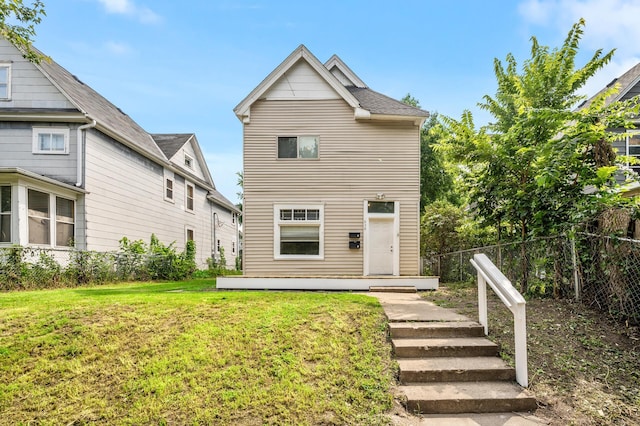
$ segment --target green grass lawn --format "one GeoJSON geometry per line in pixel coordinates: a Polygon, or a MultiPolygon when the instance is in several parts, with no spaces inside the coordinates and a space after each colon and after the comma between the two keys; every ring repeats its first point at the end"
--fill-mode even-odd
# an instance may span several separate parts
{"type": "Polygon", "coordinates": [[[345,293],[209,291],[215,286],[215,280],[197,280],[192,282],[125,284],[96,287],[0,294],[0,424],[231,424],[235,425],[286,424],[387,424],[386,413],[392,406],[391,388],[395,382],[395,368],[387,341],[385,316],[377,300],[363,295],[345,293]]]}

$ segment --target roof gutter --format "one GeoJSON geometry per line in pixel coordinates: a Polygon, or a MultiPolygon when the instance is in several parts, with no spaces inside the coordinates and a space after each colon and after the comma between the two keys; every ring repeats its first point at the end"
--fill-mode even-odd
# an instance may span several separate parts
{"type": "Polygon", "coordinates": [[[83,131],[90,128],[94,128],[97,124],[96,120],[91,118],[87,114],[86,118],[91,120],[91,122],[80,126],[77,129],[76,139],[77,149],[77,176],[75,186],[78,187],[82,187],[83,183],[83,162],[85,138],[84,137],[85,133],[83,131]]]}

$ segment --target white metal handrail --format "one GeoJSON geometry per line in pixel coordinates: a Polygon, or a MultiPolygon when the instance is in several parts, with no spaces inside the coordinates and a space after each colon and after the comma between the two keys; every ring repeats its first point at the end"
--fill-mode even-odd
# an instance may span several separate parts
{"type": "Polygon", "coordinates": [[[486,336],[488,332],[487,303],[486,283],[488,283],[501,300],[507,306],[514,316],[515,359],[516,377],[516,381],[524,387],[528,387],[528,377],[526,331],[526,302],[524,298],[513,286],[510,282],[485,254],[480,253],[474,255],[470,261],[476,270],[478,279],[478,299],[479,321],[484,328],[486,336]]]}

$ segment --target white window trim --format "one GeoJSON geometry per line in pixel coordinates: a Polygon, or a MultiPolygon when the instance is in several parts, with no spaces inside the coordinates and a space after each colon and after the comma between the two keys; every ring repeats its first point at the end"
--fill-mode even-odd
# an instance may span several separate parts
{"type": "Polygon", "coordinates": [[[185,152],[184,155],[184,166],[189,169],[192,170],[194,169],[194,159],[192,156],[185,152]]]}
{"type": "Polygon", "coordinates": [[[65,155],[69,153],[69,128],[47,127],[33,127],[32,132],[32,153],[36,154],[59,155],[65,155]],[[49,134],[62,134],[64,138],[64,151],[52,151],[40,150],[39,141],[39,135],[44,133],[49,134]]]}
{"type": "Polygon", "coordinates": [[[184,239],[185,243],[185,247],[188,241],[189,241],[188,236],[189,231],[191,231],[193,235],[193,239],[195,242],[195,229],[191,226],[185,226],[185,237],[184,239]]]}
{"type": "Polygon", "coordinates": [[[5,97],[0,98],[0,101],[9,101],[11,100],[12,92],[11,94],[12,82],[11,76],[12,72],[12,68],[10,63],[0,63],[0,68],[6,68],[7,70],[7,96],[5,97]]]}
{"type": "Polygon", "coordinates": [[[185,181],[185,198],[184,203],[185,211],[191,213],[195,214],[195,206],[196,192],[196,188],[194,184],[189,182],[190,181],[185,181]],[[193,208],[191,209],[188,208],[188,190],[189,186],[193,188],[193,208]]]}
{"type": "MultiPolygon", "coordinates": [[[[630,145],[629,143],[631,138],[635,136],[640,136],[640,130],[627,130],[625,133],[625,156],[630,157],[634,157],[640,160],[640,154],[630,154],[630,145]]],[[[627,161],[626,166],[630,168],[636,168],[636,169],[640,167],[640,163],[638,164],[631,164],[627,161]]]]}
{"type": "Polygon", "coordinates": [[[274,204],[274,229],[273,233],[274,247],[274,260],[324,260],[324,204],[274,204]],[[308,225],[317,224],[319,228],[319,255],[284,255],[280,254],[280,226],[292,225],[290,224],[308,225]],[[280,209],[308,209],[319,210],[320,219],[317,221],[284,221],[280,219],[280,209]]]}
{"type": "Polygon", "coordinates": [[[175,203],[176,189],[175,175],[172,171],[165,170],[163,176],[163,196],[164,200],[168,202],[175,203]],[[167,181],[172,181],[172,196],[170,199],[167,195],[167,181]]]}
{"type": "Polygon", "coordinates": [[[16,232],[14,224],[15,220],[14,209],[14,201],[15,197],[14,192],[13,185],[6,183],[1,183],[0,188],[4,187],[9,188],[9,193],[10,201],[9,210],[5,212],[0,211],[0,216],[9,216],[9,229],[10,237],[9,241],[5,242],[0,242],[0,246],[12,245],[14,240],[16,236],[16,232]]]}
{"type": "Polygon", "coordinates": [[[26,243],[30,246],[35,247],[70,248],[73,246],[61,245],[57,245],[57,222],[68,223],[70,222],[58,221],[57,216],[57,198],[62,198],[73,202],[74,216],[73,229],[74,243],[77,243],[77,199],[46,190],[35,186],[26,186],[25,188],[27,196],[25,200],[26,214],[26,243]],[[30,243],[29,226],[28,224],[30,215],[29,216],[28,193],[31,190],[46,194],[49,198],[49,214],[48,218],[49,222],[49,244],[30,243]]]}

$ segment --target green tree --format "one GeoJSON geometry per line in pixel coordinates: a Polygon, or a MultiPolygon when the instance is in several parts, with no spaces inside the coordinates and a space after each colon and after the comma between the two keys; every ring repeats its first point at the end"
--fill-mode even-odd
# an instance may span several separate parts
{"type": "Polygon", "coordinates": [[[28,60],[38,63],[44,57],[33,49],[32,42],[36,34],[35,30],[35,26],[40,23],[42,19],[46,15],[43,1],[37,0],[33,0],[29,6],[22,0],[0,0],[0,35],[17,47],[28,60]]]}
{"type": "MultiPolygon", "coordinates": [[[[437,112],[432,112],[421,129],[420,136],[420,212],[424,211],[425,206],[439,199],[447,198],[452,199],[453,182],[452,176],[448,172],[441,154],[433,149],[438,142],[442,134],[439,130],[440,125],[437,112]]],[[[420,102],[409,93],[400,100],[406,104],[420,109],[420,102]]]]}
{"type": "MultiPolygon", "coordinates": [[[[631,126],[626,117],[637,112],[637,102],[606,106],[604,100],[612,91],[605,93],[579,111],[573,107],[583,98],[578,93],[588,79],[609,62],[614,52],[597,51],[583,67],[577,68],[575,62],[585,22],[581,20],[573,26],[561,47],[553,50],[541,45],[532,37],[531,57],[525,61],[521,73],[512,54],[506,56],[506,66],[499,59],[494,61],[497,89],[495,96],[485,96],[480,106],[491,113],[494,122],[480,129],[475,129],[472,115],[467,110],[459,121],[448,118],[443,118],[450,135],[439,148],[455,161],[464,165],[467,189],[479,215],[500,229],[507,223],[510,235],[523,241],[533,236],[552,235],[566,231],[604,202],[617,202],[611,141],[624,136],[606,129],[631,126]]],[[[522,277],[521,287],[526,290],[527,276],[522,277]]]]}

